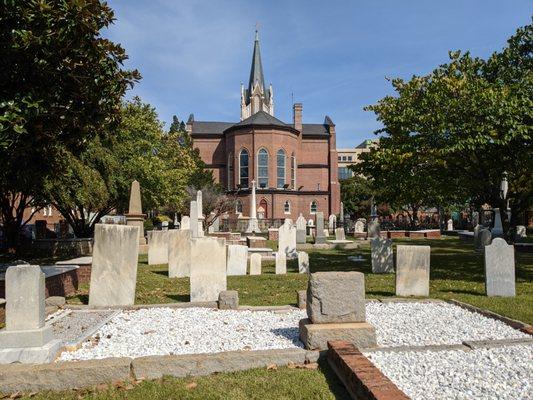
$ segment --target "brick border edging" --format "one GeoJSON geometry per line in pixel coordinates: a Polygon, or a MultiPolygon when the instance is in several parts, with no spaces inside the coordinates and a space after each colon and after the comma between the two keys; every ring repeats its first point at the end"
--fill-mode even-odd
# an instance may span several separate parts
{"type": "Polygon", "coordinates": [[[496,313],[489,310],[481,309],[472,305],[453,299],[449,299],[451,300],[446,300],[446,302],[476,313],[480,314],[488,318],[494,319],[502,322],[506,324],[512,328],[533,336],[533,325],[530,325],[518,320],[515,320],[501,315],[496,313]]]}
{"type": "Polygon", "coordinates": [[[402,391],[389,379],[366,357],[354,346],[351,343],[343,341],[330,341],[328,345],[327,361],[335,373],[339,378],[353,399],[362,400],[407,400],[410,398],[402,391]]]}
{"type": "Polygon", "coordinates": [[[7,394],[17,392],[28,392],[48,390],[58,391],[91,387],[122,381],[145,379],[157,379],[165,376],[182,377],[210,375],[214,373],[233,372],[256,368],[265,368],[272,365],[285,366],[292,364],[316,363],[320,355],[318,351],[311,351],[300,348],[281,349],[246,351],[234,351],[215,353],[154,356],[148,356],[136,358],[111,358],[82,361],[71,361],[37,365],[19,364],[12,364],[2,365],[0,369],[0,394],[7,394]]]}

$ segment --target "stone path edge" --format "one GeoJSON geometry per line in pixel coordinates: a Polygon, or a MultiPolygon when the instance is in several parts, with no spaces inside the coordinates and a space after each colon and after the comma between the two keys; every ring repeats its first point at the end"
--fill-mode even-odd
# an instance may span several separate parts
{"type": "Polygon", "coordinates": [[[330,366],[341,381],[353,399],[360,400],[408,400],[409,398],[366,357],[354,346],[350,343],[343,341],[330,341],[328,345],[327,359],[330,366]]]}
{"type": "Polygon", "coordinates": [[[135,358],[111,358],[69,362],[62,362],[38,365],[14,364],[3,365],[0,369],[0,393],[30,392],[48,390],[67,390],[84,388],[121,381],[144,379],[156,379],[166,375],[176,377],[200,376],[223,372],[233,372],[256,368],[263,368],[271,365],[284,366],[291,364],[302,364],[316,362],[320,356],[319,352],[302,349],[285,349],[246,351],[236,351],[206,354],[151,356],[135,358]]]}
{"type": "Polygon", "coordinates": [[[518,330],[522,332],[533,336],[533,326],[525,323],[521,321],[512,319],[501,315],[496,313],[489,310],[481,309],[477,307],[471,305],[454,299],[446,300],[446,302],[463,308],[469,311],[473,312],[478,313],[488,318],[498,320],[506,324],[514,329],[518,330]]]}

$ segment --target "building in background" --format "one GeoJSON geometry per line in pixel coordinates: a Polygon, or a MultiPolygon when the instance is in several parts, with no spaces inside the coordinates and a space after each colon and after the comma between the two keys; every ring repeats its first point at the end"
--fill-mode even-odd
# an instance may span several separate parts
{"type": "Polygon", "coordinates": [[[353,177],[353,172],[349,168],[349,166],[358,163],[360,155],[365,152],[369,152],[372,146],[376,145],[379,141],[377,139],[371,140],[369,139],[364,141],[355,148],[347,148],[337,149],[338,163],[338,179],[341,180],[347,179],[353,177]]]}
{"type": "Polygon", "coordinates": [[[335,123],[326,115],[323,123],[303,123],[303,107],[301,103],[293,104],[293,122],[287,123],[274,117],[274,99],[272,85],[267,88],[265,84],[258,37],[256,31],[249,82],[246,88],[241,85],[241,103],[240,122],[197,121],[192,114],[187,123],[187,130],[191,136],[194,148],[198,149],[202,159],[213,173],[215,180],[225,186],[228,192],[237,195],[236,213],[247,217],[250,211],[251,184],[254,179],[257,187],[256,206],[259,219],[278,219],[291,218],[294,222],[301,212],[308,220],[319,210],[326,215],[340,213],[340,189],[338,180],[335,123]]]}

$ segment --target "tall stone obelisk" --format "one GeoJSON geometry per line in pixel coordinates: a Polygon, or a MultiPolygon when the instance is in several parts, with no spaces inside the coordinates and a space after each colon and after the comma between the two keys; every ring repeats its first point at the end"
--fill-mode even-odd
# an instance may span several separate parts
{"type": "Polygon", "coordinates": [[[250,207],[250,215],[247,230],[246,228],[246,233],[259,233],[261,232],[258,226],[257,214],[256,207],[256,193],[255,180],[252,180],[252,189],[250,207]]]}
{"type": "Polygon", "coordinates": [[[146,215],[142,213],[142,208],[140,186],[139,182],[136,180],[134,180],[131,185],[129,208],[128,214],[125,214],[126,220],[126,224],[129,226],[139,226],[139,245],[146,245],[146,239],[144,236],[144,223],[146,215]]]}

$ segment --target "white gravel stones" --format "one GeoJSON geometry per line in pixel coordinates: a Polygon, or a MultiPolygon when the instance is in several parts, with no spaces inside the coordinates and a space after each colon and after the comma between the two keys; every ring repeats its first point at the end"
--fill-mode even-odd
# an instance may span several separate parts
{"type": "Polygon", "coordinates": [[[99,340],[97,346],[87,341],[77,351],[61,353],[60,361],[74,360],[97,359],[111,357],[139,357],[149,355],[159,355],[201,353],[211,353],[238,350],[261,350],[298,347],[302,346],[298,337],[298,321],[305,317],[305,311],[293,311],[285,313],[277,313],[266,311],[241,311],[217,310],[202,308],[176,309],[168,308],[153,308],[131,311],[123,311],[98,331],[99,340]]]}
{"type": "Polygon", "coordinates": [[[525,399],[532,399],[533,386],[533,346],[519,345],[513,346],[468,351],[454,350],[447,351],[399,352],[376,352],[367,355],[377,367],[407,395],[414,400],[467,399],[499,400],[506,399],[512,400],[525,399]]]}
{"type": "MultiPolygon", "coordinates": [[[[168,308],[151,308],[121,312],[97,332],[98,341],[85,342],[76,352],[66,352],[61,355],[61,360],[76,360],[113,357],[137,357],[149,355],[208,353],[237,350],[259,350],[298,347],[302,346],[298,338],[298,321],[307,317],[305,310],[283,312],[220,310],[201,308],[178,309],[168,308]]],[[[396,302],[392,303],[368,302],[366,306],[366,320],[376,328],[377,342],[380,347],[437,345],[446,344],[459,344],[464,341],[527,338],[527,335],[500,322],[447,303],[396,302]]]]}
{"type": "Polygon", "coordinates": [[[502,322],[485,317],[480,314],[471,312],[460,307],[446,303],[397,302],[389,303],[369,302],[366,306],[366,321],[376,328],[378,346],[388,347],[405,345],[416,346],[447,344],[460,344],[466,340],[489,340],[513,338],[528,338],[528,335],[512,328],[502,322]]]}

